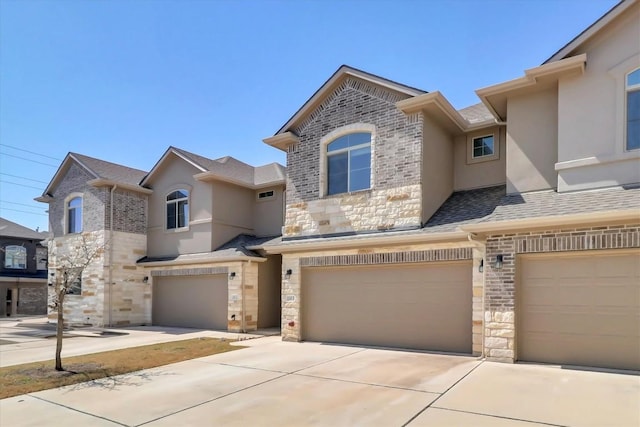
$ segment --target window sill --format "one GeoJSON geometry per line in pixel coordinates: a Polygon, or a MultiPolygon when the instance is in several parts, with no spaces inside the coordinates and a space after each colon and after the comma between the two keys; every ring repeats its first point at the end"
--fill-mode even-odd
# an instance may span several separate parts
{"type": "Polygon", "coordinates": [[[185,232],[189,231],[190,227],[186,226],[188,227],[184,227],[172,229],[164,229],[164,232],[168,234],[179,233],[185,232]]]}
{"type": "Polygon", "coordinates": [[[373,190],[373,188],[369,188],[367,189],[359,190],[355,191],[342,193],[332,194],[330,195],[326,194],[320,198],[323,199],[329,199],[336,198],[366,194],[370,194],[373,190]]]}

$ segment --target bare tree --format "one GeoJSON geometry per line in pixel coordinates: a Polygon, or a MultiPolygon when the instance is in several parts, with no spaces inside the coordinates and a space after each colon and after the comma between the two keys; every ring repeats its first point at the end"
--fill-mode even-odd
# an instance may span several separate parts
{"type": "Polygon", "coordinates": [[[104,253],[106,243],[100,241],[90,233],[83,233],[73,239],[66,240],[64,245],[56,247],[55,241],[49,241],[49,256],[50,284],[53,288],[53,294],[50,294],[50,308],[57,312],[55,367],[56,371],[63,371],[61,356],[64,328],[64,309],[65,297],[69,294],[80,294],[81,290],[82,276],[86,269],[104,253]]]}

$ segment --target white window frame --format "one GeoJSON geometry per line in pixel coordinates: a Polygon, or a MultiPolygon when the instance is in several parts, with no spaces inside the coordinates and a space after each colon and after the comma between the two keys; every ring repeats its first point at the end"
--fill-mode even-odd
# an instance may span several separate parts
{"type": "Polygon", "coordinates": [[[500,140],[498,131],[478,133],[468,135],[467,140],[467,164],[479,163],[482,162],[498,160],[500,157],[500,140]],[[491,137],[493,138],[493,154],[490,155],[474,156],[474,143],[476,139],[491,137]]]}
{"type": "MultiPolygon", "coordinates": [[[[320,185],[319,198],[330,197],[366,191],[374,190],[375,152],[376,129],[375,125],[364,123],[355,123],[338,128],[321,138],[320,145],[320,185]],[[328,195],[328,159],[327,146],[335,140],[343,136],[355,133],[368,133],[372,136],[369,143],[371,156],[370,163],[370,179],[369,188],[355,191],[328,195]]],[[[345,150],[351,150],[363,147],[367,145],[363,144],[361,146],[353,147],[349,147],[345,150]]],[[[339,150],[330,154],[337,154],[344,150],[339,150]]]]}
{"type": "MultiPolygon", "coordinates": [[[[192,191],[189,187],[183,186],[179,186],[167,192],[164,197],[164,212],[163,210],[164,219],[165,231],[170,233],[177,232],[188,231],[191,219],[191,195],[192,191]],[[168,204],[178,204],[179,201],[182,201],[186,199],[187,203],[187,219],[183,227],[179,227],[169,228],[168,219],[168,204]],[[170,200],[172,201],[167,200],[168,196],[177,191],[182,191],[187,192],[187,197],[178,199],[170,200]]],[[[178,217],[177,205],[176,207],[176,222],[178,217]]]]}
{"type": "Polygon", "coordinates": [[[624,83],[625,87],[624,102],[624,145],[623,147],[625,152],[637,152],[640,148],[640,147],[631,149],[628,146],[628,104],[628,96],[630,92],[640,92],[640,83],[633,85],[629,86],[627,80],[630,75],[635,72],[640,72],[640,67],[631,70],[624,75],[624,83]]]}
{"type": "Polygon", "coordinates": [[[627,140],[626,136],[627,126],[626,118],[627,102],[626,79],[629,74],[640,67],[640,54],[634,54],[614,66],[608,70],[609,76],[614,79],[616,88],[615,127],[615,151],[609,156],[604,157],[599,155],[601,162],[605,157],[607,161],[617,161],[636,158],[640,154],[638,150],[626,150],[627,140]]]}
{"type": "Polygon", "coordinates": [[[4,268],[12,270],[26,270],[28,266],[27,263],[28,263],[27,248],[21,245],[6,245],[4,248],[4,253],[5,257],[4,262],[4,268]],[[14,248],[19,249],[22,254],[24,258],[24,262],[23,267],[18,266],[14,266],[14,258],[12,258],[12,266],[7,265],[8,256],[9,250],[14,248]]]}
{"type": "Polygon", "coordinates": [[[64,203],[64,234],[81,234],[84,230],[84,219],[85,215],[84,198],[84,193],[71,193],[65,198],[64,203]],[[80,230],[76,231],[77,230],[71,231],[69,225],[69,206],[70,202],[76,198],[80,198],[80,207],[75,209],[79,209],[81,218],[80,219],[80,230]]]}

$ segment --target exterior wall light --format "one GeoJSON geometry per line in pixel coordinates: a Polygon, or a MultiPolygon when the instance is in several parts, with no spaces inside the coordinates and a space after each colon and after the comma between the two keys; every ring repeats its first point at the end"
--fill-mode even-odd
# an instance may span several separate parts
{"type": "Polygon", "coordinates": [[[503,265],[503,256],[502,254],[498,254],[496,257],[496,260],[494,266],[495,269],[501,269],[503,265]]]}
{"type": "Polygon", "coordinates": [[[236,272],[232,272],[229,275],[229,277],[232,281],[236,276],[236,272]]]}
{"type": "Polygon", "coordinates": [[[142,281],[144,282],[142,283],[148,283],[149,281],[149,276],[144,276],[142,281]]]}
{"type": "Polygon", "coordinates": [[[285,273],[285,279],[287,279],[287,280],[291,277],[292,273],[292,269],[287,269],[285,273]]]}
{"type": "Polygon", "coordinates": [[[481,259],[480,262],[478,269],[478,272],[482,273],[484,269],[484,259],[481,259]]]}

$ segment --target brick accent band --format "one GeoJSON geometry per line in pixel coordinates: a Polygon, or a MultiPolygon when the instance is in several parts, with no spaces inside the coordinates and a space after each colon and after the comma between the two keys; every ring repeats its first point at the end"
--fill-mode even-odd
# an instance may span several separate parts
{"type": "Polygon", "coordinates": [[[186,269],[164,270],[155,270],[151,271],[151,276],[155,277],[176,276],[190,276],[201,275],[224,274],[228,274],[228,267],[211,267],[207,268],[198,268],[186,269]]]}
{"type": "Polygon", "coordinates": [[[346,255],[311,257],[300,258],[300,267],[334,266],[363,265],[428,262],[443,261],[468,260],[472,259],[472,248],[453,248],[451,249],[443,249],[419,251],[415,251],[346,255]]]}

